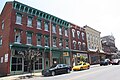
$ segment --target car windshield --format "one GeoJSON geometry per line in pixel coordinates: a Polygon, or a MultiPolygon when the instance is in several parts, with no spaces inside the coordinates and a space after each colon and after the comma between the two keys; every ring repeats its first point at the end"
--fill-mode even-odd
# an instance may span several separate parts
{"type": "Polygon", "coordinates": [[[78,63],[78,65],[82,65],[82,63],[78,63]]]}
{"type": "Polygon", "coordinates": [[[57,66],[57,64],[55,64],[50,67],[51,68],[53,68],[57,66]]]}

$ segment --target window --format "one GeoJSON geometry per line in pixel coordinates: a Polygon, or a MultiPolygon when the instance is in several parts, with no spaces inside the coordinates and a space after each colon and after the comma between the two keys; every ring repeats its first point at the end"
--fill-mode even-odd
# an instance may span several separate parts
{"type": "Polygon", "coordinates": [[[18,13],[16,13],[16,24],[22,24],[22,14],[18,13]]]}
{"type": "Polygon", "coordinates": [[[49,47],[49,37],[47,36],[45,36],[45,47],[49,47]]]}
{"type": "Polygon", "coordinates": [[[87,36],[88,40],[90,40],[90,36],[88,32],[87,36]]]}
{"type": "Polygon", "coordinates": [[[77,31],[77,34],[79,40],[80,38],[80,31],[77,31]]]}
{"type": "Polygon", "coordinates": [[[56,37],[53,37],[53,47],[56,47],[56,37]]]}
{"type": "Polygon", "coordinates": [[[65,29],[65,36],[68,36],[68,31],[69,30],[65,29]]]}
{"type": "Polygon", "coordinates": [[[20,43],[21,39],[21,32],[18,30],[16,30],[15,35],[15,41],[16,43],[20,43]]]}
{"type": "Polygon", "coordinates": [[[44,27],[45,29],[43,30],[48,31],[49,31],[49,26],[47,22],[46,21],[44,26],[46,27],[44,27]]]}
{"type": "Polygon", "coordinates": [[[72,29],[72,37],[75,37],[75,29],[72,29]]]}
{"type": "Polygon", "coordinates": [[[80,51],[81,49],[81,42],[78,42],[78,45],[80,51]]]}
{"type": "Polygon", "coordinates": [[[59,39],[59,47],[61,47],[61,49],[63,45],[62,40],[63,39],[59,39]]]}
{"type": "Polygon", "coordinates": [[[55,33],[56,33],[56,25],[53,24],[52,27],[52,32],[55,33]]]}
{"type": "Polygon", "coordinates": [[[32,27],[32,17],[28,17],[27,27],[28,25],[28,27],[32,27]]]}
{"type": "Polygon", "coordinates": [[[81,49],[85,51],[86,49],[86,45],[83,41],[82,45],[83,49],[81,49]]]}
{"type": "Polygon", "coordinates": [[[59,35],[62,35],[62,27],[59,27],[59,35]]]}
{"type": "Polygon", "coordinates": [[[84,40],[85,39],[85,35],[82,31],[82,40],[84,40]]]}
{"type": "Polygon", "coordinates": [[[39,34],[37,34],[37,46],[41,46],[41,42],[42,36],[39,34]]]}
{"type": "Polygon", "coordinates": [[[27,33],[27,44],[30,44],[31,46],[32,42],[32,33],[27,33]]]}
{"type": "Polygon", "coordinates": [[[2,44],[2,36],[0,36],[0,47],[2,44]]]}
{"type": "Polygon", "coordinates": [[[2,30],[4,30],[4,19],[2,22],[2,30]]]}
{"type": "Polygon", "coordinates": [[[42,58],[39,58],[39,60],[35,62],[35,70],[39,70],[42,69],[42,58]]]}
{"type": "Polygon", "coordinates": [[[23,63],[22,58],[14,57],[13,57],[12,56],[12,60],[11,71],[22,71],[22,61],[23,63]]]}
{"type": "Polygon", "coordinates": [[[66,42],[66,48],[69,48],[69,44],[67,39],[66,42]]]}
{"type": "Polygon", "coordinates": [[[73,40],[73,48],[76,49],[76,42],[77,41],[73,40]]]}
{"type": "Polygon", "coordinates": [[[37,20],[37,29],[42,29],[42,24],[41,20],[37,20]]]}

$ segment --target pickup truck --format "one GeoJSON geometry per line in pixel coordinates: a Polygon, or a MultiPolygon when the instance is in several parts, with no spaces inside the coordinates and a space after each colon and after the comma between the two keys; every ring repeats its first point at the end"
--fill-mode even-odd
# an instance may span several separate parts
{"type": "Polygon", "coordinates": [[[120,65],[120,59],[112,59],[111,64],[113,65],[117,64],[115,65],[120,65]]]}

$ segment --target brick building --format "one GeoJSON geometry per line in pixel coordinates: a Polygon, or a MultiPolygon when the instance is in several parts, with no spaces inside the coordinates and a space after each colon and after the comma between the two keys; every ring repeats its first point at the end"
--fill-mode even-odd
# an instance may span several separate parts
{"type": "Polygon", "coordinates": [[[85,55],[83,56],[87,56],[86,52],[85,54],[87,48],[85,47],[87,46],[86,39],[86,34],[84,30],[78,26],[71,24],[71,23],[52,15],[23,4],[16,1],[12,1],[10,2],[6,2],[6,3],[1,13],[0,20],[0,69],[0,73],[5,75],[12,74],[18,74],[28,72],[28,64],[26,60],[22,57],[24,56],[20,54],[23,53],[30,49],[36,51],[38,51],[40,54],[39,59],[35,61],[32,67],[33,70],[36,71],[40,71],[49,67],[53,64],[56,63],[64,63],[70,65],[72,65],[72,63],[74,55],[80,55],[84,53],[85,55]],[[77,35],[79,34],[78,38],[74,36],[78,36],[77,35]],[[74,32],[75,30],[75,34],[73,34],[74,32]],[[72,26],[72,27],[69,26],[73,25],[72,26]]]}

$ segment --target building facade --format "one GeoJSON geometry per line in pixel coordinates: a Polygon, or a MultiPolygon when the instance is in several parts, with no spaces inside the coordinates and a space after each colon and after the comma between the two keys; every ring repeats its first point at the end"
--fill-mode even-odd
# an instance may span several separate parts
{"type": "Polygon", "coordinates": [[[85,29],[73,24],[69,24],[71,25],[70,30],[70,41],[68,41],[72,43],[70,43],[71,47],[72,59],[72,64],[73,66],[80,62],[81,61],[89,62],[88,61],[88,55],[86,51],[87,51],[87,45],[86,34],[85,29]]]}
{"type": "Polygon", "coordinates": [[[6,2],[6,3],[3,10],[1,14],[0,33],[0,65],[1,71],[0,69],[1,74],[17,74],[21,73],[28,72],[28,64],[21,54],[22,53],[27,52],[25,51],[29,49],[34,50],[34,52],[38,51],[40,54],[39,59],[33,63],[32,69],[34,69],[34,71],[40,71],[47,68],[53,64],[56,63],[64,63],[70,65],[71,65],[70,61],[71,61],[70,55],[69,36],[68,30],[69,23],[66,21],[54,16],[39,10],[33,8],[21,3],[14,1],[12,2],[6,2]]]}
{"type": "Polygon", "coordinates": [[[56,63],[62,63],[70,65],[74,66],[73,65],[73,63],[76,62],[80,61],[80,56],[84,56],[86,60],[86,62],[88,57],[86,52],[87,48],[86,34],[84,29],[71,23],[52,15],[36,9],[16,1],[9,1],[11,2],[6,2],[6,3],[1,13],[0,18],[0,69],[0,73],[4,75],[18,74],[23,73],[27,73],[29,69],[29,64],[26,58],[23,54],[27,53],[31,53],[27,56],[34,54],[39,53],[39,57],[35,60],[30,69],[31,69],[35,72],[40,71],[43,69],[49,68],[52,65],[56,63]]]}
{"type": "Polygon", "coordinates": [[[111,56],[116,53],[117,53],[118,50],[116,46],[115,45],[115,40],[114,36],[110,35],[102,37],[101,38],[102,48],[103,50],[106,54],[106,58],[110,58],[111,60],[111,56]]]}
{"type": "Polygon", "coordinates": [[[87,37],[86,35],[87,41],[87,47],[88,51],[87,49],[89,57],[89,62],[90,64],[94,64],[99,63],[101,58],[105,58],[104,52],[102,51],[102,47],[100,39],[100,34],[102,34],[98,31],[86,25],[85,27],[84,25],[84,28],[86,32],[87,37]]]}

